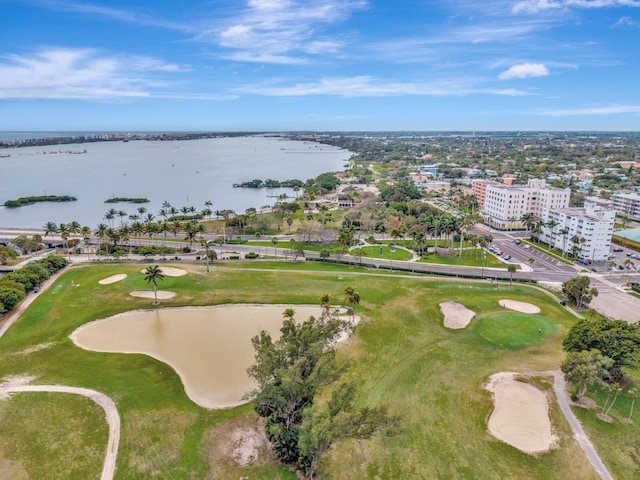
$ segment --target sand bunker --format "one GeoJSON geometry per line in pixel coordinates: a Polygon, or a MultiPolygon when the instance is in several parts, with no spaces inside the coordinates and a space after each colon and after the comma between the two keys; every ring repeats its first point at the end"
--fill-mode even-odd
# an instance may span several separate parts
{"type": "Polygon", "coordinates": [[[545,451],[552,447],[556,437],[552,434],[548,411],[548,404],[546,395],[540,390],[532,385],[518,381],[514,379],[517,374],[510,372],[503,372],[492,375],[486,389],[494,394],[495,408],[489,419],[488,425],[489,433],[508,444],[526,453],[532,454],[545,451]]]}
{"type": "MultiPolygon", "coordinates": [[[[159,268],[162,274],[166,276],[173,277],[178,277],[186,275],[188,272],[185,270],[177,268],[163,266],[159,266],[159,268]]],[[[145,274],[146,270],[146,268],[140,271],[145,274]]]]}
{"type": "Polygon", "coordinates": [[[98,282],[99,284],[103,285],[115,283],[122,280],[126,278],[128,276],[125,274],[117,274],[103,279],[98,282]]]}
{"type": "Polygon", "coordinates": [[[505,308],[523,313],[529,313],[533,314],[540,313],[541,309],[537,306],[529,303],[513,300],[503,299],[499,300],[499,304],[505,308]]]}
{"type": "MultiPolygon", "coordinates": [[[[142,298],[146,298],[155,299],[154,291],[134,291],[129,294],[132,296],[142,298]]],[[[157,293],[157,299],[169,299],[175,297],[176,293],[174,292],[158,290],[157,293]]]]}
{"type": "Polygon", "coordinates": [[[444,317],[444,327],[452,329],[461,329],[466,327],[475,316],[475,312],[468,309],[463,305],[452,301],[444,302],[439,304],[444,317]]]}

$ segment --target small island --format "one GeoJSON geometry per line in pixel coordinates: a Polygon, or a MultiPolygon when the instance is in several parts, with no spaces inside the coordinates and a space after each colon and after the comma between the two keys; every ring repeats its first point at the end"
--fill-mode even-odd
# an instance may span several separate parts
{"type": "Polygon", "coordinates": [[[250,181],[244,182],[237,184],[233,184],[233,188],[296,188],[294,187],[302,188],[305,184],[300,180],[296,179],[281,181],[271,179],[263,180],[259,179],[255,179],[250,181]]]}
{"type": "Polygon", "coordinates": [[[118,197],[114,197],[112,198],[106,199],[104,203],[110,203],[108,204],[117,203],[129,203],[138,204],[149,203],[150,201],[149,199],[145,198],[138,198],[118,197]]]}
{"type": "Polygon", "coordinates": [[[66,202],[77,201],[76,197],[65,195],[61,196],[51,195],[45,195],[41,196],[35,196],[21,197],[15,200],[8,200],[4,202],[4,206],[10,208],[17,208],[23,206],[29,205],[40,202],[66,202]]]}

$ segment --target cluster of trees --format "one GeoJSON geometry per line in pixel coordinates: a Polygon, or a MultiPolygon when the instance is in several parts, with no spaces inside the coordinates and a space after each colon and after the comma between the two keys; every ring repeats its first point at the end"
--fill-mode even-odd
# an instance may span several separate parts
{"type": "Polygon", "coordinates": [[[48,257],[29,263],[17,271],[8,274],[0,278],[0,314],[11,310],[26,297],[27,292],[31,291],[40,285],[52,275],[59,270],[63,268],[68,264],[67,260],[59,256],[48,256],[48,257]]]}
{"type": "Polygon", "coordinates": [[[18,252],[12,248],[9,247],[4,245],[0,245],[0,265],[3,265],[7,263],[9,259],[14,259],[18,257],[18,252]]]}
{"type": "MultiPolygon", "coordinates": [[[[397,425],[398,419],[388,414],[386,406],[366,407],[359,404],[356,385],[352,382],[338,382],[344,368],[338,365],[333,346],[340,336],[350,331],[353,326],[350,322],[339,317],[331,306],[329,295],[324,295],[321,300],[322,312],[320,317],[311,317],[303,322],[295,322],[295,311],[290,308],[284,311],[280,338],[274,341],[268,332],[263,331],[252,339],[255,352],[255,363],[247,372],[257,382],[257,387],[252,393],[255,411],[266,420],[265,431],[276,455],[283,463],[295,465],[309,478],[316,478],[322,457],[333,444],[343,438],[368,438],[376,432],[389,429],[397,425]],[[317,393],[324,387],[332,391],[329,401],[317,402],[317,393]]],[[[359,301],[359,295],[352,288],[345,292],[352,307],[359,301]]]]}
{"type": "Polygon", "coordinates": [[[241,183],[240,186],[246,188],[291,188],[298,189],[302,188],[305,184],[300,180],[296,179],[281,181],[270,179],[263,180],[259,179],[255,179],[250,181],[241,183]]]}
{"type": "Polygon", "coordinates": [[[598,290],[594,287],[590,287],[590,278],[584,275],[580,275],[567,280],[562,285],[562,291],[566,298],[579,310],[587,307],[591,300],[598,295],[598,290]]]}
{"type": "Polygon", "coordinates": [[[580,402],[589,386],[615,386],[615,391],[623,378],[625,368],[637,368],[640,363],[640,324],[626,322],[622,320],[609,320],[596,315],[578,320],[570,330],[568,335],[563,341],[563,348],[567,352],[567,356],[561,367],[568,381],[574,388],[574,395],[580,402]]]}

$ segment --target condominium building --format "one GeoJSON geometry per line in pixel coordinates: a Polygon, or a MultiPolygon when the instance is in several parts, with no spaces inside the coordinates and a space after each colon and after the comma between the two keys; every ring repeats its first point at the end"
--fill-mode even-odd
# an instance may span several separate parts
{"type": "Polygon", "coordinates": [[[616,212],[621,215],[625,215],[632,219],[640,220],[640,195],[636,193],[630,193],[626,194],[613,194],[611,197],[613,201],[613,206],[616,212]]]}
{"type": "Polygon", "coordinates": [[[529,180],[528,185],[516,186],[506,185],[496,182],[480,184],[479,182],[474,182],[474,192],[478,198],[478,192],[482,197],[481,210],[488,224],[500,229],[523,228],[521,219],[524,214],[531,214],[540,219],[546,209],[556,210],[569,207],[570,189],[564,189],[548,186],[544,180],[529,180]]]}
{"type": "Polygon", "coordinates": [[[615,218],[615,213],[612,202],[597,198],[587,198],[582,208],[545,209],[542,217],[544,225],[540,239],[553,247],[561,250],[568,254],[575,253],[579,259],[585,262],[600,261],[606,260],[610,252],[611,240],[615,218]]]}

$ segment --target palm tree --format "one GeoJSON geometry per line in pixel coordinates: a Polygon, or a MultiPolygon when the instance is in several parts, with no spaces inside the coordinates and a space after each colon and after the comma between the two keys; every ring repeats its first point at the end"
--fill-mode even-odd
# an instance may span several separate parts
{"type": "Polygon", "coordinates": [[[113,228],[113,224],[112,222],[116,216],[117,212],[114,208],[112,208],[108,210],[104,216],[104,219],[108,221],[109,226],[113,228]]]}
{"type": "Polygon", "coordinates": [[[516,265],[514,264],[509,264],[507,267],[507,269],[510,274],[510,283],[509,285],[511,289],[512,287],[513,272],[514,274],[516,271],[516,265]]]}
{"type": "Polygon", "coordinates": [[[566,237],[569,233],[570,231],[568,227],[564,227],[559,232],[562,237],[563,243],[562,258],[564,258],[566,247],[566,237]]]}
{"type": "Polygon", "coordinates": [[[553,219],[550,219],[546,224],[547,228],[551,229],[550,230],[548,249],[549,253],[552,245],[552,237],[555,233],[554,230],[557,225],[559,225],[559,223],[553,219]]]}
{"type": "Polygon", "coordinates": [[[295,310],[292,308],[288,308],[284,310],[282,314],[284,318],[289,320],[293,320],[295,315],[295,310]]]}
{"type": "Polygon", "coordinates": [[[350,305],[351,322],[353,322],[355,315],[355,305],[360,303],[360,297],[359,293],[355,291],[353,287],[349,286],[344,289],[344,293],[347,301],[350,305]]]}
{"type": "Polygon", "coordinates": [[[163,280],[164,276],[161,270],[158,265],[153,266],[149,266],[144,272],[146,281],[153,284],[154,294],[154,306],[159,304],[157,297],[157,282],[163,280]]]}
{"type": "Polygon", "coordinates": [[[203,236],[201,239],[201,245],[205,248],[206,266],[206,272],[209,273],[209,263],[210,259],[209,252],[210,248],[216,243],[214,241],[205,239],[203,236]]]}
{"type": "Polygon", "coordinates": [[[329,294],[325,294],[321,296],[320,301],[320,306],[322,307],[324,315],[328,315],[330,313],[331,309],[331,302],[329,294]]]}
{"type": "Polygon", "coordinates": [[[100,248],[101,247],[105,237],[106,237],[106,232],[108,228],[107,224],[100,223],[97,227],[95,231],[95,234],[99,241],[98,251],[100,248]]]}
{"type": "Polygon", "coordinates": [[[617,267],[617,263],[613,259],[609,261],[607,265],[609,267],[610,275],[610,276],[612,275],[612,271],[617,267]]]}
{"type": "Polygon", "coordinates": [[[528,262],[531,268],[531,272],[533,271],[532,266],[535,262],[535,259],[533,257],[529,257],[528,260],[528,262]]]}
{"type": "Polygon", "coordinates": [[[117,211],[117,215],[120,219],[120,226],[122,227],[124,223],[123,220],[124,218],[128,216],[127,212],[122,210],[117,211]]]}
{"type": "Polygon", "coordinates": [[[271,240],[274,246],[274,256],[277,256],[277,246],[279,239],[275,236],[271,238],[273,239],[271,240]]]}
{"type": "Polygon", "coordinates": [[[626,268],[627,272],[627,282],[629,277],[629,272],[631,268],[635,267],[635,263],[629,258],[628,258],[623,262],[623,266],[626,268]]]}

